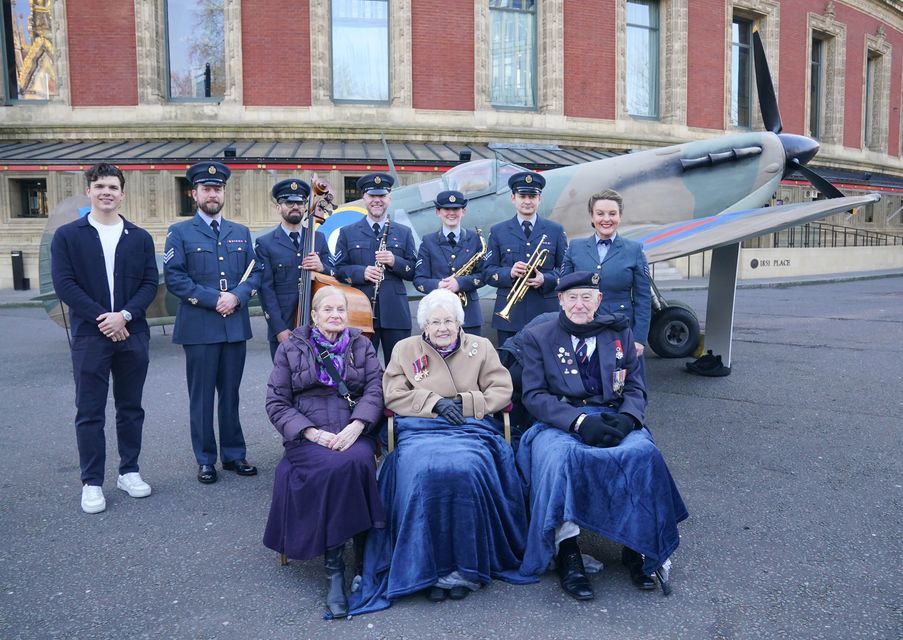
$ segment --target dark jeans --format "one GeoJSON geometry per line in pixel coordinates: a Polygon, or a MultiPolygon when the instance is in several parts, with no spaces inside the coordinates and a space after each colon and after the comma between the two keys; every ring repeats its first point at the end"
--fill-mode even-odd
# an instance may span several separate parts
{"type": "Polygon", "coordinates": [[[114,342],[103,336],[74,336],[72,344],[72,357],[77,409],[75,424],[82,483],[103,486],[106,451],[104,428],[106,407],[110,380],[112,374],[118,449],[120,457],[119,474],[139,471],[138,460],[141,446],[144,412],[141,402],[149,361],[149,333],[135,333],[122,342],[114,342]]]}

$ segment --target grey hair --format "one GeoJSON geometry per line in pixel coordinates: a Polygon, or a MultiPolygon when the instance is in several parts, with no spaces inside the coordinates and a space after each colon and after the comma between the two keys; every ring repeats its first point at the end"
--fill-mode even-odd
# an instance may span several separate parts
{"type": "Polygon", "coordinates": [[[417,321],[421,330],[425,329],[430,316],[435,309],[442,308],[452,312],[459,326],[463,324],[464,318],[464,310],[457,295],[446,289],[436,289],[428,294],[420,301],[417,311],[417,321]]]}
{"type": "Polygon", "coordinates": [[[312,298],[311,305],[312,310],[317,310],[324,299],[333,295],[339,295],[343,297],[346,307],[348,306],[348,301],[345,292],[337,287],[329,285],[318,289],[312,298]]]}

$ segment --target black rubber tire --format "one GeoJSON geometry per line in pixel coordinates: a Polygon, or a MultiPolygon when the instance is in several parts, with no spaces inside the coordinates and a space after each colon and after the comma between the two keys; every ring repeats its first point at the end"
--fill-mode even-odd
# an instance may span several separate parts
{"type": "Polygon", "coordinates": [[[700,340],[700,329],[697,317],[691,310],[678,306],[668,306],[656,313],[653,317],[648,338],[649,347],[659,356],[665,358],[681,358],[691,356],[697,348],[700,340]]]}

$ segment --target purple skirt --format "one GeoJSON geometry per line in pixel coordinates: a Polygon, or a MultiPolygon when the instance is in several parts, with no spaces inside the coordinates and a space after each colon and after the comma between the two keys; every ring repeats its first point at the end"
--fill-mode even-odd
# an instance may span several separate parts
{"type": "Polygon", "coordinates": [[[374,442],[370,437],[362,436],[349,449],[340,452],[331,450],[306,440],[289,442],[285,446],[284,456],[275,469],[273,496],[263,541],[265,546],[292,559],[305,560],[324,554],[327,549],[340,545],[356,534],[385,526],[386,518],[379,496],[375,475],[374,442]]]}

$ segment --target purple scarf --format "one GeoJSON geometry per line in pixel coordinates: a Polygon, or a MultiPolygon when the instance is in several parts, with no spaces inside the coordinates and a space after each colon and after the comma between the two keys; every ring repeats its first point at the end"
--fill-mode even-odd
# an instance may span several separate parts
{"type": "MultiPolygon", "coordinates": [[[[345,354],[350,343],[350,333],[348,329],[344,329],[335,342],[330,342],[316,327],[312,327],[310,335],[314,348],[319,352],[325,349],[332,355],[332,361],[338,373],[340,378],[344,378],[345,360],[345,354]]],[[[323,366],[317,360],[316,369],[319,382],[325,385],[333,387],[337,386],[323,366]]]]}
{"type": "Polygon", "coordinates": [[[426,342],[437,351],[442,358],[445,359],[460,347],[460,334],[453,343],[446,347],[440,348],[432,343],[426,333],[424,333],[423,337],[426,342]]]}

